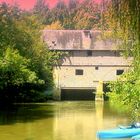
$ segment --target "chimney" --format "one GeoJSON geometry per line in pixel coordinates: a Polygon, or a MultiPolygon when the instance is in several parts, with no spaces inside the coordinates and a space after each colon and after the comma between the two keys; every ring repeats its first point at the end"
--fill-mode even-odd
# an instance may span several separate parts
{"type": "Polygon", "coordinates": [[[83,48],[86,49],[90,49],[91,42],[92,36],[90,30],[85,30],[82,32],[83,44],[83,48]]]}

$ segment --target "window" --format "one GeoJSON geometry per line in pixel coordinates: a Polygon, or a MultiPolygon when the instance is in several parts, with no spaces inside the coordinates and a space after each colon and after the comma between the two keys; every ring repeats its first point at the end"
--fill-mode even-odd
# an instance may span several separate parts
{"type": "Polygon", "coordinates": [[[120,52],[118,51],[114,51],[114,55],[118,57],[120,56],[120,52]]]}
{"type": "Polygon", "coordinates": [[[100,68],[97,66],[95,66],[95,70],[98,70],[100,68]]]}
{"type": "Polygon", "coordinates": [[[69,56],[74,56],[74,51],[69,51],[69,56]]]}
{"type": "Polygon", "coordinates": [[[76,75],[83,75],[83,70],[81,69],[76,69],[75,74],[76,75]]]}
{"type": "Polygon", "coordinates": [[[87,51],[87,56],[92,56],[92,51],[90,50],[87,51]]]}
{"type": "Polygon", "coordinates": [[[117,70],[116,73],[116,75],[119,75],[123,74],[124,70],[117,70]]]}

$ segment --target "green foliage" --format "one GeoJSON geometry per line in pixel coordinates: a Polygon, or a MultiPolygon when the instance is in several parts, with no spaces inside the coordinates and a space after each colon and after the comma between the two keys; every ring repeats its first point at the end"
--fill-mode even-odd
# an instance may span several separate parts
{"type": "Polygon", "coordinates": [[[75,24],[75,29],[100,29],[101,25],[101,13],[99,5],[95,4],[93,1],[85,0],[80,6],[77,11],[73,19],[73,20],[75,24]]]}
{"type": "Polygon", "coordinates": [[[116,101],[121,104],[125,107],[129,109],[130,112],[132,112],[132,116],[135,120],[139,121],[140,113],[140,63],[140,11],[140,1],[138,0],[120,0],[122,1],[116,0],[112,0],[112,13],[113,19],[116,24],[113,28],[117,29],[116,31],[115,29],[116,38],[117,37],[123,41],[121,48],[125,50],[124,56],[127,57],[133,57],[132,66],[127,73],[123,75],[115,82],[111,84],[112,93],[115,93],[110,95],[112,103],[116,101]]]}
{"type": "MultiPolygon", "coordinates": [[[[46,4],[46,8],[45,6],[41,6],[41,3],[43,3],[43,0],[39,0],[42,2],[37,2],[33,10],[36,15],[37,15],[39,20],[45,25],[49,25],[47,27],[47,29],[55,29],[53,28],[52,27],[52,25],[56,24],[58,21],[60,26],[61,24],[61,28],[58,26],[58,29],[96,29],[101,29],[101,10],[100,6],[92,1],[86,0],[85,0],[81,3],[78,2],[78,0],[70,0],[67,6],[63,1],[59,1],[55,7],[51,9],[48,10],[48,6],[46,4]],[[36,8],[39,7],[41,8],[36,8]]],[[[105,20],[104,21],[105,23],[105,20]]]]}
{"type": "Polygon", "coordinates": [[[140,116],[140,108],[139,110],[140,102],[140,80],[139,73],[136,73],[132,70],[124,74],[120,77],[119,77],[117,81],[113,82],[110,85],[110,87],[112,91],[111,95],[109,92],[108,96],[109,95],[111,99],[111,103],[114,104],[114,103],[120,106],[124,109],[131,112],[133,117],[133,119],[138,120],[140,116]]]}
{"type": "Polygon", "coordinates": [[[45,29],[54,30],[62,30],[63,28],[60,22],[61,21],[56,21],[57,22],[53,22],[51,25],[47,25],[45,28],[45,29]]]}
{"type": "Polygon", "coordinates": [[[5,52],[3,57],[0,60],[0,71],[1,75],[0,80],[1,82],[0,87],[3,87],[9,84],[15,85],[19,85],[26,82],[32,83],[37,82],[38,79],[35,72],[34,72],[29,69],[28,70],[29,60],[21,56],[18,52],[18,51],[11,48],[7,48],[5,52]]]}
{"type": "MultiPolygon", "coordinates": [[[[48,98],[43,93],[45,89],[53,87],[52,65],[58,61],[56,52],[55,54],[47,49],[47,45],[42,42],[41,37],[41,31],[44,26],[37,20],[36,16],[26,12],[21,11],[18,7],[8,5],[4,3],[0,5],[0,21],[1,19],[0,26],[0,102],[23,102],[40,101],[44,101],[48,98]]],[[[58,54],[59,58],[62,55],[58,54]]]]}

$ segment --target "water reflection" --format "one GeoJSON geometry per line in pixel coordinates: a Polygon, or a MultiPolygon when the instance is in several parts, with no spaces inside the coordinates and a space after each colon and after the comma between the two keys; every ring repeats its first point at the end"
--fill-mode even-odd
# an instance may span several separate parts
{"type": "Polygon", "coordinates": [[[0,111],[0,125],[5,125],[9,124],[22,123],[30,122],[40,119],[49,118],[54,116],[54,111],[53,109],[54,105],[52,104],[25,104],[21,105],[17,105],[6,108],[0,111]]]}
{"type": "Polygon", "coordinates": [[[103,108],[104,102],[100,101],[96,101],[98,102],[95,102],[95,106],[96,110],[95,114],[96,118],[97,128],[98,131],[102,129],[103,127],[103,108]]]}
{"type": "Polygon", "coordinates": [[[70,102],[67,108],[64,104],[61,104],[59,105],[57,111],[58,111],[55,118],[54,128],[54,136],[56,139],[57,140],[78,140],[76,139],[85,140],[95,140],[96,138],[96,132],[99,130],[107,128],[111,128],[116,127],[118,121],[116,120],[120,120],[120,124],[125,123],[127,122],[127,118],[122,116],[117,115],[117,117],[115,117],[113,116],[117,114],[112,114],[112,112],[109,113],[112,118],[111,120],[111,117],[109,117],[109,119],[105,116],[104,115],[104,107],[103,102],[74,102],[70,102]]]}
{"type": "Polygon", "coordinates": [[[59,140],[96,140],[96,133],[98,130],[116,127],[118,124],[126,124],[128,121],[128,117],[126,117],[126,114],[120,114],[114,111],[109,105],[102,102],[83,101],[81,102],[59,102],[43,104],[25,105],[17,105],[10,109],[4,110],[0,112],[0,139],[3,140],[59,140]]]}

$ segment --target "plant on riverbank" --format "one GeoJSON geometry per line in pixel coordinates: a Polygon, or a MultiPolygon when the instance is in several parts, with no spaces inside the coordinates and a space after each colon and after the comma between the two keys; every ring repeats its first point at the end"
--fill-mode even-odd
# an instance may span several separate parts
{"type": "Polygon", "coordinates": [[[119,77],[117,81],[111,83],[110,86],[112,93],[107,94],[109,95],[111,99],[110,103],[114,105],[118,107],[118,108],[122,108],[124,110],[128,110],[126,111],[131,112],[133,119],[137,119],[136,120],[139,118],[140,108],[139,110],[140,104],[140,79],[139,74],[134,73],[134,72],[132,69],[131,71],[124,74],[120,77],[119,77]]]}
{"type": "Polygon", "coordinates": [[[113,95],[113,96],[110,95],[112,102],[116,101],[124,106],[129,109],[130,112],[132,112],[132,116],[135,117],[135,120],[139,120],[140,114],[140,1],[138,0],[112,0],[112,4],[113,8],[112,7],[113,15],[113,20],[117,23],[114,27],[119,30],[115,30],[115,32],[119,34],[120,29],[122,32],[121,41],[122,39],[123,43],[122,47],[125,51],[124,56],[126,57],[131,56],[133,57],[132,66],[129,71],[125,74],[122,75],[117,81],[112,83],[111,85],[111,89],[114,94],[113,95]]]}
{"type": "Polygon", "coordinates": [[[47,48],[45,44],[41,40],[41,35],[42,25],[38,21],[35,16],[29,13],[21,11],[18,7],[14,6],[10,6],[4,3],[0,5],[0,63],[0,102],[23,102],[40,101],[44,101],[46,98],[43,93],[44,90],[53,86],[52,69],[51,63],[52,65],[55,61],[53,59],[51,62],[49,58],[53,58],[54,53],[50,52],[47,48]]]}

